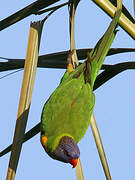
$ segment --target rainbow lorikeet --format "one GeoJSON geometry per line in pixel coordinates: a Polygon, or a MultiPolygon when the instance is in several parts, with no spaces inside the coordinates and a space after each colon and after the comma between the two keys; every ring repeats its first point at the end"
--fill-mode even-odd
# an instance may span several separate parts
{"type": "Polygon", "coordinates": [[[88,54],[88,57],[84,63],[83,63],[74,70],[72,64],[73,63],[68,62],[68,66],[66,71],[60,83],[60,84],[52,94],[48,100],[45,104],[42,112],[41,121],[41,143],[48,155],[54,159],[67,163],[72,164],[74,168],[77,164],[80,153],[77,143],[83,138],[89,125],[95,102],[95,97],[93,93],[93,86],[96,78],[106,56],[115,36],[117,23],[120,16],[120,10],[116,12],[114,17],[109,27],[103,36],[96,45],[94,49],[88,54]]]}

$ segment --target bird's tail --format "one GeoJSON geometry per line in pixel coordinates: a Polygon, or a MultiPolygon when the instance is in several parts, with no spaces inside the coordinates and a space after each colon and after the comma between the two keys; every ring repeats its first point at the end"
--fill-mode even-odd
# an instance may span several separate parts
{"type": "Polygon", "coordinates": [[[117,25],[121,12],[121,10],[117,10],[112,21],[109,26],[107,30],[101,39],[100,39],[93,50],[89,53],[88,54],[87,61],[86,59],[87,67],[88,71],[86,75],[87,75],[87,81],[88,79],[90,83],[92,88],[93,88],[94,84],[95,81],[99,71],[100,70],[106,56],[115,37],[117,31],[116,29],[117,25]]]}

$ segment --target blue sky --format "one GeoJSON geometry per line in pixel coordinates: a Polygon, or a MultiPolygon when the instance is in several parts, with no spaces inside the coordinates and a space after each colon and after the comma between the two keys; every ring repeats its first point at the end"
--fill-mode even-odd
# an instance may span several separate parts
{"type": "MultiPolygon", "coordinates": [[[[99,128],[103,142],[113,180],[121,179],[126,180],[135,178],[134,169],[135,155],[134,157],[135,147],[134,137],[135,135],[135,124],[134,111],[135,103],[135,84],[134,82],[135,70],[129,70],[120,74],[95,91],[96,100],[94,112],[99,128]]],[[[40,143],[39,134],[32,139],[24,144],[22,150],[16,176],[16,180],[31,179],[35,180],[40,179],[45,179],[49,180],[56,179],[65,179],[63,180],[75,179],[75,170],[69,165],[51,159],[44,151],[40,143]]],[[[90,0],[82,0],[77,9],[75,27],[76,48],[89,48],[93,47],[106,30],[111,20],[105,13],[90,0]]],[[[8,144],[12,142],[16,119],[20,93],[23,74],[23,70],[6,78],[0,80],[0,112],[1,116],[0,137],[0,150],[4,149],[8,144]]],[[[66,50],[69,50],[69,29],[68,10],[66,6],[53,14],[44,25],[41,43],[40,55],[66,50]]],[[[43,69],[41,68],[37,70],[30,112],[27,127],[28,130],[40,121],[42,108],[45,102],[58,85],[65,70],[55,69],[43,69]]],[[[41,19],[46,15],[38,16],[33,15],[15,24],[0,32],[0,38],[1,42],[0,49],[0,57],[17,58],[25,58],[26,54],[30,23],[30,22],[41,19]]],[[[85,136],[79,144],[82,164],[85,179],[97,179],[104,180],[105,178],[98,154],[90,127],[85,136]]],[[[6,0],[1,2],[0,12],[2,19],[31,3],[35,1],[12,1],[6,0]]],[[[135,41],[119,27],[119,31],[112,47],[135,47],[135,41]]],[[[105,63],[115,64],[115,63],[127,61],[134,61],[135,57],[135,53],[127,53],[105,58],[105,63]]],[[[10,154],[10,153],[0,159],[0,179],[4,180],[6,176],[10,154]]],[[[133,15],[133,2],[124,0],[124,4],[133,15]]],[[[9,72],[0,73],[0,77],[7,73],[9,72]]]]}

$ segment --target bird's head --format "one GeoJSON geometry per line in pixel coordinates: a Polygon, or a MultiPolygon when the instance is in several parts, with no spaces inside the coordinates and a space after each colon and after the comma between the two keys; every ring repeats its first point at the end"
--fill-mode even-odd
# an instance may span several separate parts
{"type": "Polygon", "coordinates": [[[80,153],[79,149],[77,145],[74,141],[72,137],[68,136],[63,136],[59,138],[60,137],[52,137],[47,139],[46,138],[46,143],[43,143],[43,138],[45,139],[44,137],[41,136],[41,142],[44,148],[48,155],[52,157],[52,158],[66,163],[70,163],[73,167],[73,168],[77,165],[78,161],[79,156],[80,158],[80,153]]]}

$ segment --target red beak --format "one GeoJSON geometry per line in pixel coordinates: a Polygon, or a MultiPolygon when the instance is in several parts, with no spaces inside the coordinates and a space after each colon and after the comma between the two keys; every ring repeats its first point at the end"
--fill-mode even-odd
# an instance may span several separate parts
{"type": "Polygon", "coordinates": [[[72,167],[75,168],[78,162],[78,159],[71,159],[70,161],[69,159],[69,163],[74,166],[72,167]]]}

